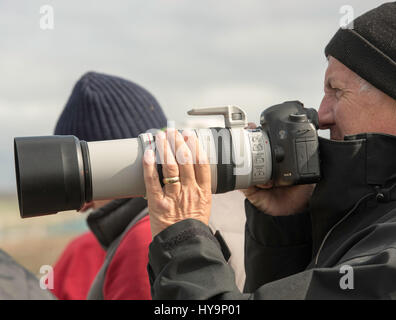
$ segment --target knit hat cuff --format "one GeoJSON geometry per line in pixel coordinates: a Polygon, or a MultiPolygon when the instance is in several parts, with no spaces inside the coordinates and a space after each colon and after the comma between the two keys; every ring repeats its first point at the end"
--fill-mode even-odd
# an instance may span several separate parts
{"type": "Polygon", "coordinates": [[[390,57],[376,47],[353,29],[339,29],[326,47],[325,52],[326,57],[330,55],[337,59],[361,77],[377,88],[396,100],[396,62],[390,57]]]}

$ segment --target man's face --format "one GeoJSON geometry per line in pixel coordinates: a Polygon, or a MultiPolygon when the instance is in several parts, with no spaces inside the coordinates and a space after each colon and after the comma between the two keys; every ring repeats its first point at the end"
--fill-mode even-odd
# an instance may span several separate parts
{"type": "Polygon", "coordinates": [[[341,140],[347,135],[369,132],[376,132],[392,134],[396,134],[396,105],[394,100],[374,87],[370,86],[365,88],[365,82],[355,73],[348,68],[335,58],[330,56],[328,63],[328,67],[325,74],[324,91],[325,93],[319,109],[319,117],[320,129],[330,129],[330,139],[341,140]]]}

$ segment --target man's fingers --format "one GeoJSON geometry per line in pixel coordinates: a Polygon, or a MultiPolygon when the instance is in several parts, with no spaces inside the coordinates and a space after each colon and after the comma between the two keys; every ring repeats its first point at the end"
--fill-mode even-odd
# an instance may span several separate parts
{"type": "Polygon", "coordinates": [[[143,159],[144,178],[146,189],[146,194],[150,195],[154,195],[158,196],[163,197],[163,191],[160,183],[156,166],[155,156],[153,150],[149,149],[145,151],[143,159]]]}
{"type": "Polygon", "coordinates": [[[243,189],[239,190],[241,191],[246,195],[244,196],[249,196],[258,192],[262,192],[260,193],[263,194],[268,190],[273,188],[273,181],[271,180],[265,184],[261,184],[249,187],[248,189],[243,189]]]}
{"type": "Polygon", "coordinates": [[[156,141],[157,153],[159,156],[159,160],[162,165],[163,174],[165,178],[174,177],[179,177],[179,169],[172,151],[170,146],[166,138],[165,132],[160,131],[156,136],[156,141]]]}
{"type": "Polygon", "coordinates": [[[194,163],[194,169],[195,177],[197,182],[200,187],[211,187],[211,180],[210,165],[206,153],[203,149],[194,131],[185,131],[183,133],[186,143],[190,150],[192,154],[194,163]]]}
{"type": "Polygon", "coordinates": [[[183,137],[177,130],[173,130],[169,132],[169,133],[174,135],[175,139],[174,152],[177,162],[179,166],[179,170],[180,180],[182,185],[187,185],[195,181],[195,175],[194,171],[192,154],[189,148],[185,142],[183,137]]]}
{"type": "MultiPolygon", "coordinates": [[[[179,169],[174,156],[170,145],[166,137],[165,133],[161,131],[156,136],[156,140],[157,152],[159,156],[159,160],[162,165],[162,171],[164,178],[170,178],[179,177],[179,169]]],[[[176,183],[165,184],[165,189],[167,193],[178,193],[180,190],[180,183],[176,182],[176,183]]]]}
{"type": "Polygon", "coordinates": [[[273,181],[271,180],[265,184],[261,184],[255,186],[258,188],[263,189],[271,189],[273,186],[273,181]]]}

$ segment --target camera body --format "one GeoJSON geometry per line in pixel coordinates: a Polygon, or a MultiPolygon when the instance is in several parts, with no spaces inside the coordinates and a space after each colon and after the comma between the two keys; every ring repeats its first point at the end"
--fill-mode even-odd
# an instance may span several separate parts
{"type": "MultiPolygon", "coordinates": [[[[85,203],[90,201],[143,196],[145,192],[142,163],[144,151],[148,148],[155,150],[155,138],[152,133],[143,133],[137,138],[90,142],[80,141],[76,136],[18,137],[14,139],[15,164],[19,205],[21,217],[31,217],[74,209],[79,210],[85,203]]],[[[319,147],[317,131],[318,125],[317,112],[313,109],[306,109],[299,101],[289,101],[266,109],[260,116],[260,128],[248,129],[245,111],[236,106],[192,109],[187,114],[194,115],[223,115],[226,127],[219,128],[193,129],[209,160],[211,172],[212,193],[222,193],[237,189],[244,189],[254,185],[267,184],[271,179],[275,186],[315,183],[320,180],[319,147]]],[[[158,172],[162,174],[161,163],[158,163],[158,172]]]]}
{"type": "Polygon", "coordinates": [[[273,164],[272,179],[275,186],[285,186],[299,184],[306,184],[318,182],[320,178],[319,145],[317,131],[319,126],[317,112],[313,109],[305,109],[300,101],[289,101],[282,104],[273,106],[263,111],[260,118],[261,129],[267,132],[271,142],[272,164],[273,164]]]}

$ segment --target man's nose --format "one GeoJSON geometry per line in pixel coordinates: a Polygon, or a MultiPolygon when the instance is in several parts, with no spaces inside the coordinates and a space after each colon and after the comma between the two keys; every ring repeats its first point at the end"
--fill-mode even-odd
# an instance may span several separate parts
{"type": "Polygon", "coordinates": [[[332,109],[333,105],[332,101],[325,96],[324,96],[321,103],[318,111],[319,123],[319,128],[322,129],[327,129],[333,125],[335,124],[332,109]]]}

